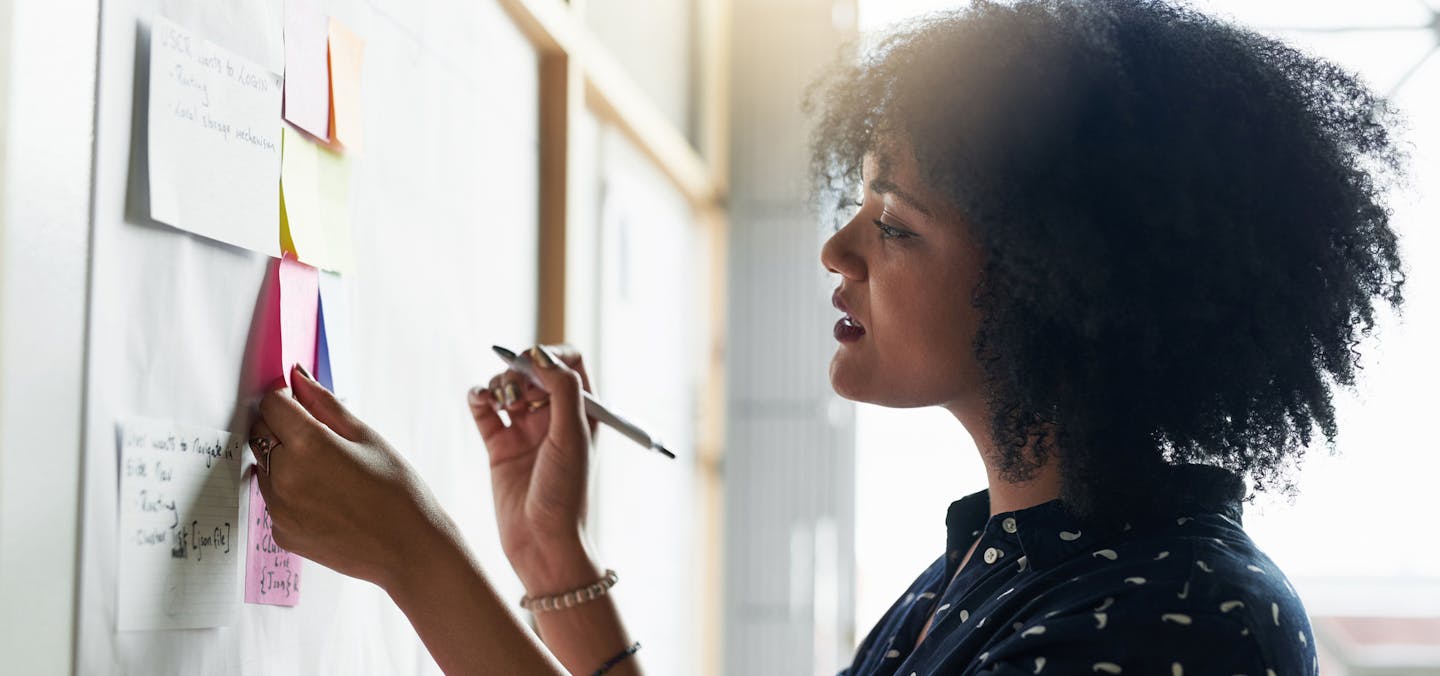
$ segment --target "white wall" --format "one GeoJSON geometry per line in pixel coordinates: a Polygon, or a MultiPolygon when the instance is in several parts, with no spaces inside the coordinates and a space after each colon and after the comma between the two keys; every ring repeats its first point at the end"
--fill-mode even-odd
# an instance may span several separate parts
{"type": "Polygon", "coordinates": [[[16,0],[0,5],[0,157],[0,628],[0,650],[7,672],[33,674],[67,673],[71,667],[74,618],[85,314],[97,4],[92,0],[16,0]]]}
{"type": "MultiPolygon", "coordinates": [[[[352,301],[352,407],[411,461],[461,527],[492,581],[506,597],[517,600],[522,592],[497,544],[486,456],[465,405],[465,390],[502,369],[489,345],[532,343],[536,324],[538,133],[536,52],[495,2],[337,0],[320,3],[366,41],[361,88],[366,145],[351,158],[356,269],[343,277],[352,301]]],[[[155,224],[143,209],[144,165],[133,151],[144,145],[144,105],[134,105],[145,75],[142,28],[159,9],[231,50],[266,64],[280,32],[281,0],[225,3],[225,9],[257,17],[246,24],[205,20],[220,5],[179,0],[118,0],[104,4],[98,97],[92,296],[86,417],[85,497],[77,660],[79,673],[334,674],[410,674],[439,672],[402,614],[378,588],[306,563],[301,604],[293,608],[245,605],[232,627],[184,632],[115,632],[115,419],[142,415],[224,430],[240,424],[239,377],[249,327],[267,258],[155,224]]],[[[27,373],[22,393],[46,380],[27,373]]],[[[94,68],[95,49],[82,54],[94,68]]]]}

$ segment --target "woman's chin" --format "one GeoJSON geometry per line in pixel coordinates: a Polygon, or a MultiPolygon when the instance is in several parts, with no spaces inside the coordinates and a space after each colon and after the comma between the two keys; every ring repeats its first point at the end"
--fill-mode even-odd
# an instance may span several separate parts
{"type": "Polygon", "coordinates": [[[830,364],[829,373],[831,385],[836,394],[845,399],[861,403],[870,403],[871,399],[867,396],[869,388],[865,386],[866,379],[861,376],[860,372],[850,355],[846,354],[846,348],[842,345],[837,351],[830,364]]]}

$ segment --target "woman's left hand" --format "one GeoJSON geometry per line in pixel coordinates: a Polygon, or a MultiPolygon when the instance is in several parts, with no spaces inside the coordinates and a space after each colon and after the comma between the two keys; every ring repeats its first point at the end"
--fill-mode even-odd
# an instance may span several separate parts
{"type": "Polygon", "coordinates": [[[293,396],[289,388],[266,392],[260,403],[260,416],[251,429],[251,443],[259,457],[266,438],[273,447],[260,461],[268,470],[257,467],[257,479],[273,523],[272,534],[277,545],[341,573],[373,582],[389,591],[392,581],[405,564],[440,548],[455,546],[458,537],[455,528],[417,474],[387,442],[348,411],[332,394],[297,366],[292,371],[293,396]]]}

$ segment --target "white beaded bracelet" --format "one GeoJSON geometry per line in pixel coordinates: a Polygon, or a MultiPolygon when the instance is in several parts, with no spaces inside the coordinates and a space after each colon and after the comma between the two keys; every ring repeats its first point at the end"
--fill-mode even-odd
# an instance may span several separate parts
{"type": "Polygon", "coordinates": [[[569,591],[556,595],[538,598],[532,598],[526,594],[520,601],[520,605],[523,609],[533,612],[542,612],[570,608],[593,600],[607,594],[608,590],[615,585],[618,580],[618,574],[612,569],[607,569],[603,578],[597,582],[578,589],[569,591]]]}

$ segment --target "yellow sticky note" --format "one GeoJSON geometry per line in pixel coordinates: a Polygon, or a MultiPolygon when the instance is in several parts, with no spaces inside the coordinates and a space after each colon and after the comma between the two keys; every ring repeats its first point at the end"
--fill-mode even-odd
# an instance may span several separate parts
{"type": "Polygon", "coordinates": [[[330,120],[331,140],[351,151],[358,151],[362,144],[363,132],[360,90],[361,80],[361,69],[364,53],[364,42],[337,19],[330,17],[328,42],[330,77],[330,120]]]}
{"type": "Polygon", "coordinates": [[[303,262],[326,270],[341,271],[351,269],[354,261],[349,208],[350,165],[347,158],[323,147],[298,130],[286,126],[284,133],[281,176],[282,218],[282,246],[303,262]]]}
{"type": "Polygon", "coordinates": [[[351,172],[349,160],[345,156],[322,149],[318,149],[318,195],[320,206],[320,215],[326,243],[326,260],[320,267],[333,271],[344,271],[354,269],[354,256],[351,231],[350,204],[350,184],[351,172]]]}
{"type": "Polygon", "coordinates": [[[281,190],[282,217],[281,222],[281,247],[306,263],[317,266],[327,260],[326,237],[319,196],[320,148],[296,129],[285,126],[282,132],[281,190]]]}

